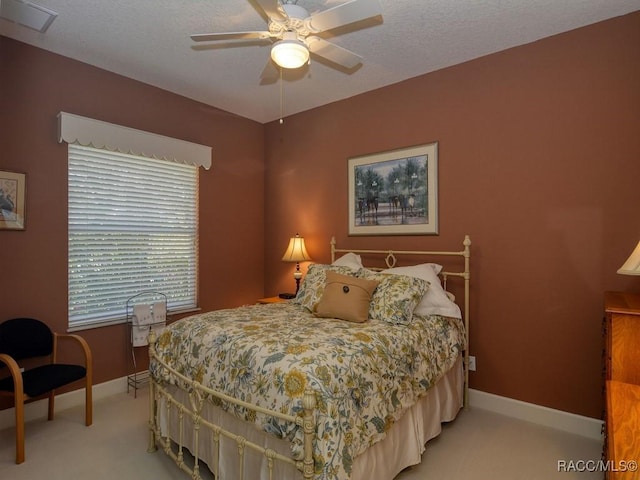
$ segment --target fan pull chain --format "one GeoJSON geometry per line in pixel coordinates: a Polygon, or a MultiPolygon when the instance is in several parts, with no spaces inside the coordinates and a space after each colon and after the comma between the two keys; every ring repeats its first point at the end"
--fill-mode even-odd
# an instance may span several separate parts
{"type": "Polygon", "coordinates": [[[283,118],[283,80],[282,67],[280,67],[280,118],[279,123],[282,124],[284,123],[283,118]]]}

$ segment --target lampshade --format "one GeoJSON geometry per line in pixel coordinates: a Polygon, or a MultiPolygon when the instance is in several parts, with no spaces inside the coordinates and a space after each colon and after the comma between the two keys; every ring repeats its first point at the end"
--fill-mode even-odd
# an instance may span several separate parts
{"type": "Polygon", "coordinates": [[[640,242],[639,242],[629,257],[619,270],[618,268],[617,273],[627,275],[640,275],[640,242]]]}
{"type": "Polygon", "coordinates": [[[298,262],[312,260],[307,252],[304,241],[304,238],[302,238],[297,233],[295,237],[290,238],[289,244],[282,258],[283,261],[292,262],[298,262]]]}
{"type": "Polygon", "coordinates": [[[271,57],[276,64],[283,68],[293,69],[298,68],[305,64],[309,59],[309,50],[303,42],[297,39],[295,32],[287,32],[283,35],[283,39],[274,44],[271,50],[271,57]]]}

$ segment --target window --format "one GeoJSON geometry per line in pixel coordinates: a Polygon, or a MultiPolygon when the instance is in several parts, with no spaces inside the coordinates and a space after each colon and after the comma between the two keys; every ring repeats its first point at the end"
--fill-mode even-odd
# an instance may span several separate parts
{"type": "Polygon", "coordinates": [[[198,202],[198,166],[115,152],[68,143],[68,253],[69,275],[68,282],[69,324],[70,330],[124,321],[127,298],[144,290],[160,291],[167,295],[169,311],[195,308],[197,304],[198,202]]]}

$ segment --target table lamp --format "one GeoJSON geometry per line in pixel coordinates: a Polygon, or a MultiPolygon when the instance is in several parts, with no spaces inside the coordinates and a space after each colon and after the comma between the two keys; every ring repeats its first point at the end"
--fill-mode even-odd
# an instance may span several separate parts
{"type": "Polygon", "coordinates": [[[617,272],[618,274],[631,275],[640,275],[640,242],[639,242],[627,260],[617,272]]]}
{"type": "Polygon", "coordinates": [[[296,233],[295,237],[291,237],[287,248],[282,258],[283,261],[290,262],[296,262],[296,269],[294,272],[294,278],[296,282],[296,294],[280,294],[280,298],[293,298],[298,292],[302,276],[302,272],[300,270],[300,261],[309,261],[311,259],[306,249],[303,236],[302,238],[296,233]]]}

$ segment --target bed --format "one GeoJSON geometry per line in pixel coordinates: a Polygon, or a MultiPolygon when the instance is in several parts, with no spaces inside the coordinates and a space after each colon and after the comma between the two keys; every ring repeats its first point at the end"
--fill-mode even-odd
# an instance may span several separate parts
{"type": "Polygon", "coordinates": [[[158,336],[150,334],[150,416],[149,452],[159,447],[195,480],[213,475],[217,479],[244,479],[391,480],[405,467],[419,463],[427,441],[440,433],[441,423],[453,420],[467,399],[470,260],[470,238],[466,236],[461,250],[438,251],[361,250],[337,248],[334,238],[331,242],[331,265],[310,265],[296,298],[288,302],[252,305],[194,315],[171,324],[158,336]],[[376,256],[384,258],[384,267],[365,267],[361,259],[372,260],[376,256]],[[457,292],[463,299],[456,303],[448,284],[460,280],[457,292]],[[398,258],[411,259],[414,265],[397,266],[398,258]],[[446,269],[434,261],[447,256],[446,269]]]}

